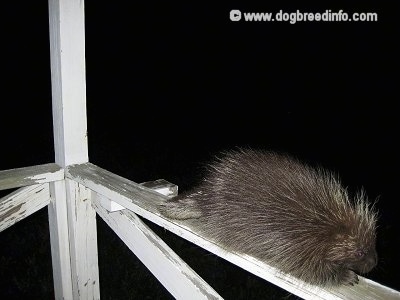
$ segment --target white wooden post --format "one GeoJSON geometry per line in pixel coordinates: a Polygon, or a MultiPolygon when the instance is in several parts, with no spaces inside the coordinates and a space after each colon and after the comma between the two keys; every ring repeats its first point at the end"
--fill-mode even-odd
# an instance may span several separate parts
{"type": "Polygon", "coordinates": [[[53,275],[55,298],[58,299],[67,299],[65,300],[73,299],[72,288],[72,281],[70,255],[68,231],[67,208],[65,184],[65,181],[58,181],[50,184],[50,191],[51,199],[48,206],[49,222],[49,226],[51,245],[52,261],[53,275]]]}
{"type": "MultiPolygon", "coordinates": [[[[84,6],[84,0],[49,0],[50,45],[52,84],[53,125],[54,134],[55,162],[62,167],[74,164],[88,162],[86,111],[85,59],[84,6]]],[[[55,295],[57,299],[100,299],[97,258],[97,246],[95,212],[87,200],[89,192],[85,188],[71,182],[59,181],[50,184],[51,200],[49,206],[49,215],[55,295]]]]}
{"type": "Polygon", "coordinates": [[[68,213],[69,233],[72,276],[72,285],[75,299],[99,299],[99,284],[98,271],[97,248],[96,219],[96,212],[91,204],[91,191],[84,186],[74,181],[66,179],[66,188],[68,203],[68,213]]]}

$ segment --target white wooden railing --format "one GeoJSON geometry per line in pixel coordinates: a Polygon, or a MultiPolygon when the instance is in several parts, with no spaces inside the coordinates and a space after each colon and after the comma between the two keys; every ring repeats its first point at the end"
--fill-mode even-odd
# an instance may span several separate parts
{"type": "Polygon", "coordinates": [[[59,299],[100,299],[97,253],[96,222],[96,212],[103,219],[176,299],[222,299],[219,295],[183,261],[153,232],[136,216],[139,215],[157,224],[197,245],[290,292],[306,299],[400,299],[400,293],[367,279],[361,277],[358,285],[351,287],[340,287],[333,289],[324,289],[304,284],[249,256],[230,252],[200,236],[183,221],[173,221],[163,218],[156,210],[157,204],[165,201],[177,194],[177,186],[162,180],[138,184],[94,165],[88,162],[86,119],[84,28],[84,9],[82,0],[49,0],[53,112],[53,119],[55,154],[55,163],[11,170],[0,171],[0,190],[15,188],[19,189],[0,199],[0,232],[42,208],[48,205],[55,297],[59,299]]]}

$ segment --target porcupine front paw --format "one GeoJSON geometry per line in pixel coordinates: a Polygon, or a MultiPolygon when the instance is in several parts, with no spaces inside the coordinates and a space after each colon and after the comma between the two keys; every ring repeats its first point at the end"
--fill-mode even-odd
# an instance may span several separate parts
{"type": "Polygon", "coordinates": [[[347,271],[344,271],[342,275],[343,275],[341,279],[341,283],[345,285],[349,285],[353,286],[354,284],[358,284],[359,282],[358,276],[357,275],[354,271],[350,270],[345,270],[347,271]]]}

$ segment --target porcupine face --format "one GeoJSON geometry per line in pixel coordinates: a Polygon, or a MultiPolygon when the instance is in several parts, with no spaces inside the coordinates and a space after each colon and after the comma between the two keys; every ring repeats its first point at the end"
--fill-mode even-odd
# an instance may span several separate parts
{"type": "Polygon", "coordinates": [[[348,256],[344,263],[347,267],[347,268],[362,274],[371,271],[377,264],[377,255],[375,247],[375,237],[371,237],[367,240],[359,241],[356,240],[347,251],[348,256]]]}
{"type": "Polygon", "coordinates": [[[377,265],[377,253],[375,247],[375,241],[376,239],[374,222],[369,224],[374,226],[368,226],[362,223],[357,227],[351,227],[353,228],[352,232],[343,233],[343,232],[336,235],[334,244],[327,256],[330,261],[338,266],[346,268],[362,274],[369,272],[377,265]]]}

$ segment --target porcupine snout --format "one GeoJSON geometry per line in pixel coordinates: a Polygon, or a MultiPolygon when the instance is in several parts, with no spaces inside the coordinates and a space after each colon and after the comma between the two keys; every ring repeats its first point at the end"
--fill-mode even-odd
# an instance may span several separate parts
{"type": "Polygon", "coordinates": [[[365,255],[364,257],[359,263],[354,270],[359,272],[362,274],[370,272],[377,264],[377,253],[375,249],[373,249],[368,252],[368,253],[363,254],[365,255]]]}

